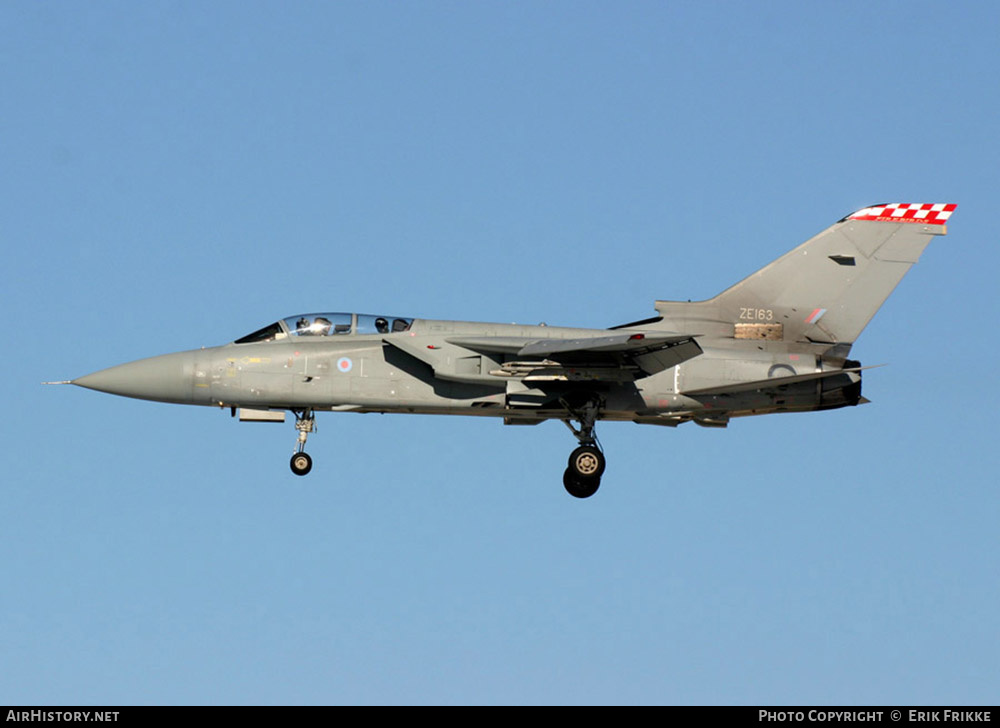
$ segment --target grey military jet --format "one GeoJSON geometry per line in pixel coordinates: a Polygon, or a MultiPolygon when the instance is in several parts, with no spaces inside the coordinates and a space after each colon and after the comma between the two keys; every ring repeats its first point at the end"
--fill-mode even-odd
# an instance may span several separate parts
{"type": "Polygon", "coordinates": [[[313,466],[305,447],[318,411],[498,416],[507,425],[536,425],[548,419],[563,420],[577,440],[562,480],[570,495],[583,499],[596,493],[607,464],[594,429],[600,419],[673,427],[691,421],[706,427],[726,427],[732,418],[773,413],[826,410],[861,404],[861,363],[847,358],[857,337],[935,235],[943,235],[956,204],[895,204],[871,206],[848,216],[712,299],[696,302],[656,301],[656,317],[602,329],[465,322],[350,313],[309,313],[282,319],[225,345],[158,356],[116,366],[66,382],[102,392],[155,401],[227,408],[242,421],[283,421],[291,411],[298,435],[290,465],[294,474],[307,475],[313,466]]]}

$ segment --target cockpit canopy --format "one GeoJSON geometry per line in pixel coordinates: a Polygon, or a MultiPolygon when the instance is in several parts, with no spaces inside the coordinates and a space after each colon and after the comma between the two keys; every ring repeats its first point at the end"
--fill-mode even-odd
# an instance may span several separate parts
{"type": "Polygon", "coordinates": [[[235,341],[236,344],[256,343],[283,339],[294,336],[306,336],[313,337],[395,333],[407,331],[413,323],[413,318],[364,314],[340,313],[310,313],[289,317],[262,328],[235,341]]]}

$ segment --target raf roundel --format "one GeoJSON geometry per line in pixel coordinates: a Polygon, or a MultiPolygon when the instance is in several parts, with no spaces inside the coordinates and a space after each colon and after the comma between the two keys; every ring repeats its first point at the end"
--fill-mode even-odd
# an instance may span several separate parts
{"type": "Polygon", "coordinates": [[[350,372],[353,366],[353,363],[351,359],[346,357],[343,357],[337,360],[337,368],[340,372],[345,373],[350,372]]]}

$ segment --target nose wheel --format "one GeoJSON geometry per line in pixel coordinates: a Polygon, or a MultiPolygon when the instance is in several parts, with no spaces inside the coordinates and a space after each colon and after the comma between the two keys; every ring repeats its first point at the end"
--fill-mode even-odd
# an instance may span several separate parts
{"type": "Polygon", "coordinates": [[[293,473],[300,476],[303,476],[309,473],[312,467],[312,458],[306,452],[298,452],[293,455],[290,462],[290,466],[293,473]]]}
{"type": "Polygon", "coordinates": [[[305,447],[309,433],[315,431],[315,417],[312,410],[292,410],[296,420],[295,426],[298,433],[295,452],[290,461],[290,467],[293,473],[299,476],[304,476],[312,470],[312,458],[305,451],[305,447]]]}

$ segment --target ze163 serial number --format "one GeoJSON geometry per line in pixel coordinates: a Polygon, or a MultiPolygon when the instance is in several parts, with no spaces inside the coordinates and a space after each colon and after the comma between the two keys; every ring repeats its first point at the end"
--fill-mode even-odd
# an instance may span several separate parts
{"type": "Polygon", "coordinates": [[[740,307],[739,311],[739,320],[744,321],[773,321],[775,317],[773,310],[769,309],[758,308],[740,307]]]}

